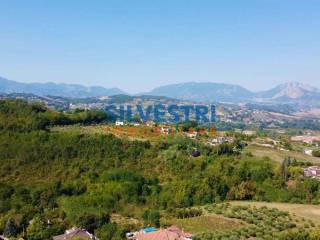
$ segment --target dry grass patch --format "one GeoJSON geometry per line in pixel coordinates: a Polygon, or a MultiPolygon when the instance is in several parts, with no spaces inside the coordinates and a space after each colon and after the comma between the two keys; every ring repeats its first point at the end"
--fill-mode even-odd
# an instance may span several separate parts
{"type": "Polygon", "coordinates": [[[238,229],[244,226],[246,224],[241,221],[234,219],[225,218],[225,217],[214,214],[207,214],[201,216],[189,218],[181,219],[165,219],[160,222],[164,225],[175,225],[179,227],[185,231],[191,232],[195,234],[203,232],[222,231],[227,231],[235,229],[238,229]]]}

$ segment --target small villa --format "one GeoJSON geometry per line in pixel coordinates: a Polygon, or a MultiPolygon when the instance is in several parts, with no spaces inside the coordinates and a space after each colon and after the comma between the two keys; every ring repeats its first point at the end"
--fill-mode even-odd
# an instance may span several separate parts
{"type": "Polygon", "coordinates": [[[155,231],[151,231],[147,232],[143,231],[138,232],[133,239],[138,240],[185,240],[192,240],[192,234],[190,233],[185,232],[177,227],[178,226],[172,226],[166,229],[162,229],[155,231]]]}

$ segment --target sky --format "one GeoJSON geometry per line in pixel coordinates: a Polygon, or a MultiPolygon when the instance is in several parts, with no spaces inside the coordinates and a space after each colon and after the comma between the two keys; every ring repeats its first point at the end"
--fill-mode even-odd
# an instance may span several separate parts
{"type": "Polygon", "coordinates": [[[199,82],[220,82],[240,85],[254,91],[269,89],[278,84],[290,81],[296,81],[315,86],[320,88],[320,1],[316,0],[240,0],[125,0],[54,0],[40,1],[0,0],[0,76],[13,80],[25,82],[50,82],[76,83],[91,86],[118,87],[130,93],[145,92],[155,87],[170,84],[194,81],[199,82]]]}

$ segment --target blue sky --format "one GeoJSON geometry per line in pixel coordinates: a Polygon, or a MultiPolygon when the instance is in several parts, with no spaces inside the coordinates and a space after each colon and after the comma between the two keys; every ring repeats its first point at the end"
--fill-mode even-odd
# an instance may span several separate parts
{"type": "Polygon", "coordinates": [[[15,80],[27,82],[60,82],[121,88],[131,93],[147,91],[157,86],[174,83],[194,81],[219,82],[239,84],[251,90],[262,90],[287,81],[298,81],[320,87],[320,1],[270,0],[242,1],[232,0],[215,1],[211,0],[115,0],[76,0],[27,1],[11,0],[0,0],[0,76],[15,80]]]}

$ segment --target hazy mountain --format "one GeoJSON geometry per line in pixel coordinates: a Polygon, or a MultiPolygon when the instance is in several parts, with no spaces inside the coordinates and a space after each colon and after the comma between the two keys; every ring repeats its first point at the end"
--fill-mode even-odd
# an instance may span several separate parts
{"type": "MultiPolygon", "coordinates": [[[[144,95],[169,97],[175,99],[197,102],[214,102],[237,103],[243,102],[246,103],[264,103],[281,104],[292,103],[305,106],[320,106],[320,90],[314,87],[302,83],[292,82],[279,85],[267,91],[256,92],[252,92],[238,85],[208,82],[187,82],[189,83],[174,84],[157,87],[144,95]]],[[[98,86],[88,87],[76,84],[38,83],[24,83],[8,80],[0,77],[0,93],[21,93],[34,94],[38,96],[56,96],[74,98],[100,97],[125,94],[124,92],[117,88],[112,88],[108,89],[98,86]]]]}
{"type": "Polygon", "coordinates": [[[233,103],[246,102],[262,102],[271,103],[269,102],[285,104],[286,103],[298,103],[302,105],[312,104],[313,105],[320,105],[320,90],[314,87],[305,84],[294,82],[284,83],[269,90],[255,93],[237,85],[216,83],[201,83],[191,82],[189,83],[175,84],[159,87],[152,90],[148,94],[171,97],[173,98],[201,102],[229,102],[233,103]]]}
{"type": "Polygon", "coordinates": [[[49,95],[67,97],[82,98],[80,97],[84,97],[107,96],[119,94],[123,94],[124,92],[117,88],[113,88],[107,89],[102,87],[96,86],[88,87],[81,85],[75,84],[51,83],[53,82],[45,83],[23,83],[10,80],[0,77],[0,93],[8,93],[6,94],[15,93],[28,93],[35,94],[41,96],[49,95]]]}
{"type": "Polygon", "coordinates": [[[164,96],[178,99],[194,101],[203,102],[230,102],[249,101],[255,95],[252,92],[240,86],[236,85],[217,83],[213,83],[209,82],[205,83],[189,82],[190,83],[175,84],[158,87],[146,94],[164,96]]]}
{"type": "Polygon", "coordinates": [[[255,97],[256,100],[263,101],[279,101],[292,102],[297,101],[301,102],[310,101],[319,101],[320,99],[320,90],[312,86],[307,85],[302,83],[294,82],[289,82],[277,86],[267,91],[258,92],[255,97]]]}

